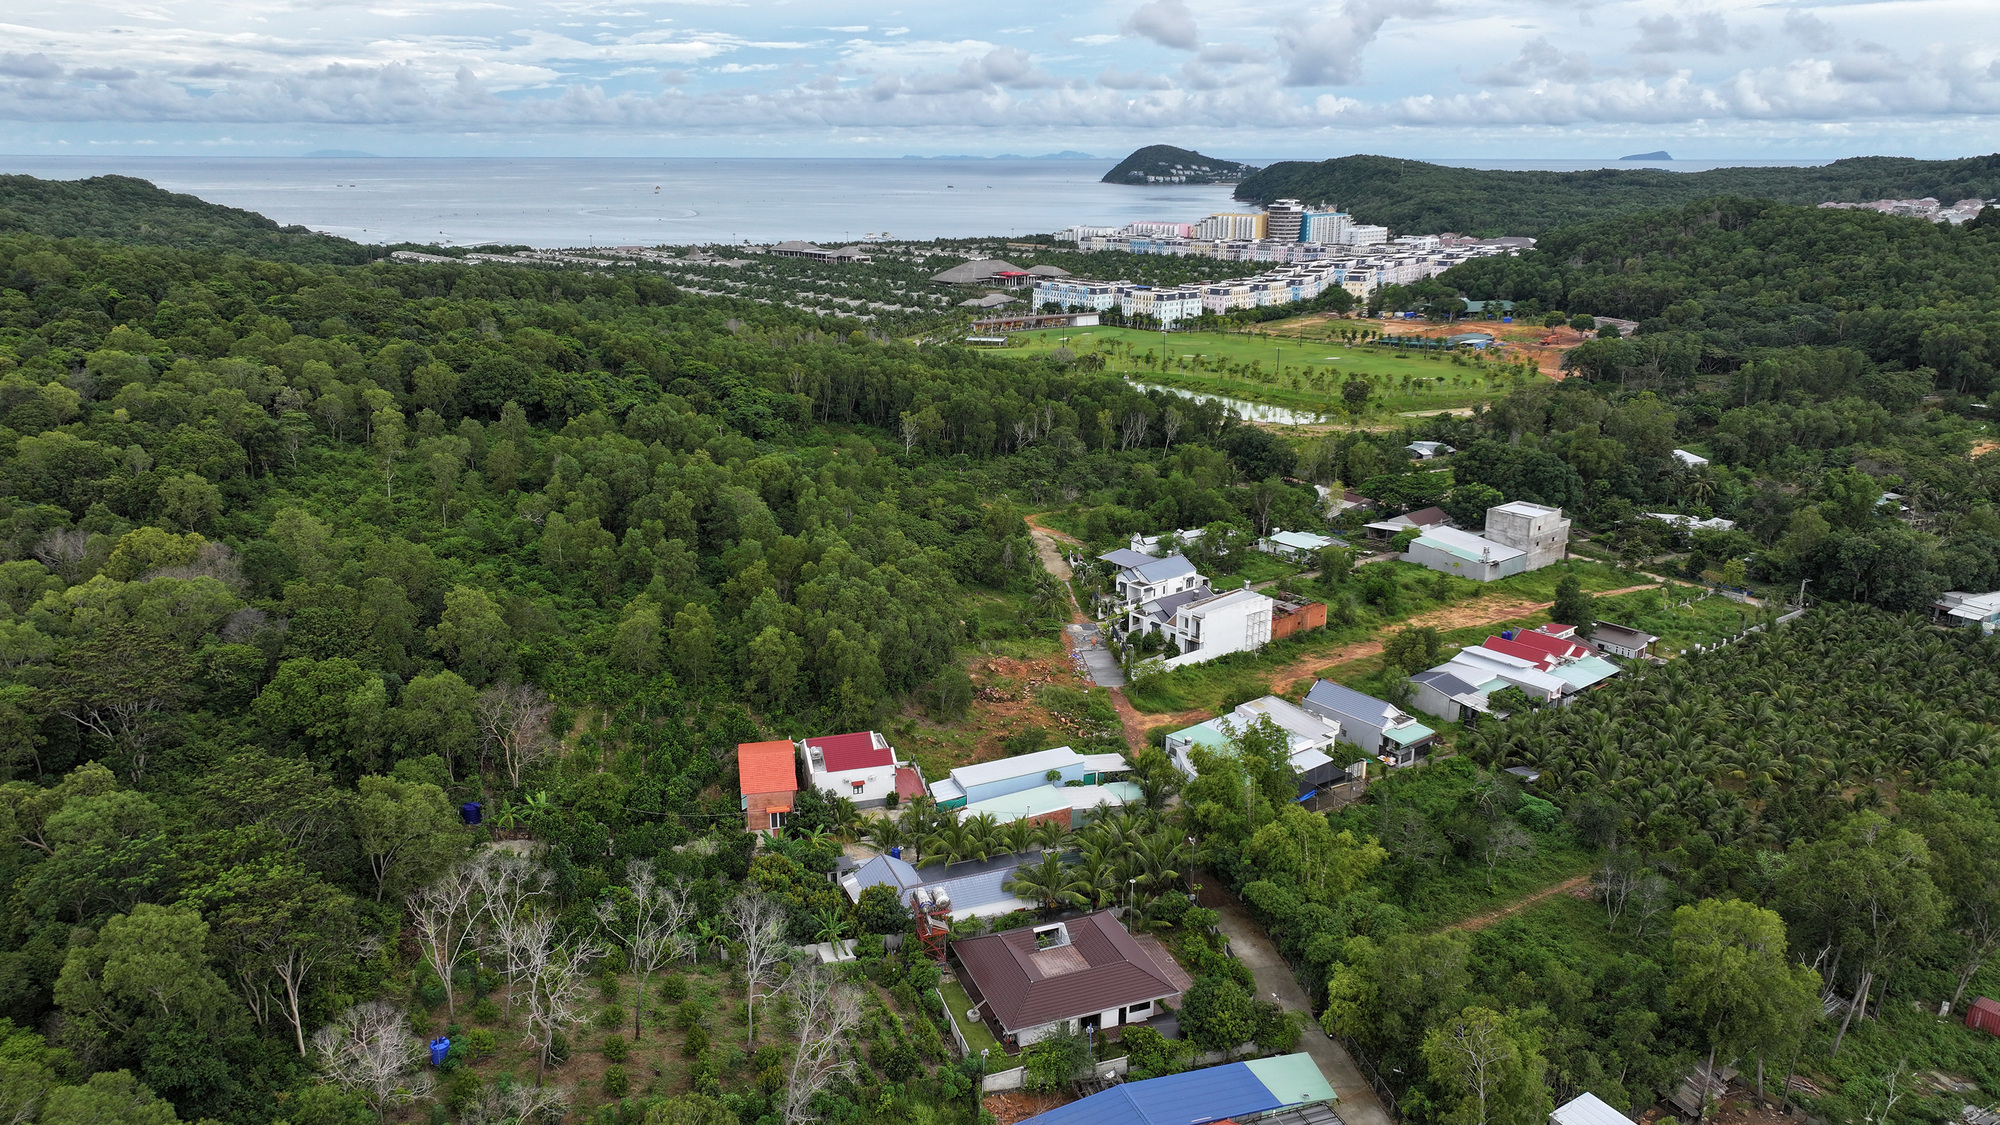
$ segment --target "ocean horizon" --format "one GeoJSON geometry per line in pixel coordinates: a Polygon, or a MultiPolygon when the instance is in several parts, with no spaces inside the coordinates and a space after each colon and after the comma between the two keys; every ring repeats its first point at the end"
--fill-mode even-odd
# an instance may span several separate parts
{"type": "MultiPolygon", "coordinates": [[[[1118,160],[1062,156],[974,158],[661,158],[379,157],[375,156],[235,157],[59,156],[0,154],[0,172],[69,180],[116,173],[146,179],[161,187],[364,243],[554,246],[767,243],[795,238],[834,244],[881,239],[1019,237],[1080,224],[1117,225],[1140,220],[1191,222],[1213,212],[1248,207],[1231,199],[1231,185],[1116,185],[1097,182],[1118,160]]],[[[1735,161],[1509,160],[1434,158],[1431,162],[1455,167],[1554,171],[1645,167],[1687,172],[1732,166],[1810,166],[1824,161],[1735,161]]]]}

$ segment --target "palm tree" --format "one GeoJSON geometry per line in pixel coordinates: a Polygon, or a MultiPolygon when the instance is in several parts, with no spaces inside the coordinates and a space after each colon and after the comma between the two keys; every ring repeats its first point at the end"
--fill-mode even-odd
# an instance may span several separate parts
{"type": "Polygon", "coordinates": [[[981,813],[962,823],[966,831],[969,857],[984,860],[1003,849],[1002,828],[995,815],[990,813],[981,813]]]}
{"type": "Polygon", "coordinates": [[[1034,841],[1034,826],[1025,820],[1017,820],[1001,826],[998,836],[1001,844],[1007,852],[1018,855],[1030,850],[1034,841]]]}
{"type": "Polygon", "coordinates": [[[1065,906],[1079,904],[1081,897],[1072,886],[1073,880],[1070,867],[1063,862],[1060,856],[1046,852],[1037,864],[1018,866],[1013,876],[1003,883],[1003,890],[1016,897],[1037,902],[1045,913],[1053,913],[1065,906]]]}
{"type": "Polygon", "coordinates": [[[1032,837],[1035,845],[1046,854],[1059,853],[1067,844],[1071,835],[1069,829],[1060,822],[1052,819],[1041,821],[1033,826],[1032,837]]]}
{"type": "Polygon", "coordinates": [[[1069,868],[1071,875],[1070,889],[1082,905],[1090,909],[1104,909],[1116,904],[1121,897],[1124,886],[1114,863],[1104,854],[1093,851],[1084,855],[1082,863],[1069,868]]]}

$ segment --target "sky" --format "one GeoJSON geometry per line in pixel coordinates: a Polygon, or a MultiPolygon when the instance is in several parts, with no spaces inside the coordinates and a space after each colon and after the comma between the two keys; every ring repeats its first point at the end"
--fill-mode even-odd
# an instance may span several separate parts
{"type": "Polygon", "coordinates": [[[2000,4],[1992,0],[1870,0],[1820,3],[1729,0],[1212,0],[1018,0],[1012,3],[874,3],[810,0],[12,0],[0,14],[0,152],[280,156],[337,148],[385,155],[712,156],[812,157],[1084,152],[1116,157],[1143,143],[1171,143],[1234,159],[1319,158],[1361,151],[1413,157],[1609,158],[1664,148],[1682,159],[1825,159],[1873,153],[1943,157],[2000,151],[2000,4]]]}

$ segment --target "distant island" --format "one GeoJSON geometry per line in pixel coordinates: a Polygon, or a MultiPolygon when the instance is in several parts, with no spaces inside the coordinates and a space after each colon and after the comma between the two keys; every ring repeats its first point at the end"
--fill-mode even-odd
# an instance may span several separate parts
{"type": "Polygon", "coordinates": [[[1103,176],[1101,182],[1120,184],[1210,184],[1237,183],[1257,170],[1253,165],[1206,156],[1197,152],[1166,145],[1152,145],[1135,151],[1103,176]]]}
{"type": "Polygon", "coordinates": [[[1628,155],[1619,158],[1624,161],[1670,161],[1674,158],[1666,150],[1659,150],[1648,153],[1628,155]]]}
{"type": "Polygon", "coordinates": [[[1482,236],[1507,234],[1536,236],[1565,224],[1643,212],[1727,195],[1803,205],[1837,202],[1859,203],[1882,199],[1988,199],[2000,194],[2000,154],[1932,162],[1898,157],[1856,157],[1812,167],[1731,167],[1691,173],[1648,168],[1605,168],[1571,172],[1482,170],[1370,155],[1354,155],[1318,162],[1277,162],[1245,178],[1234,191],[1235,199],[1266,205],[1281,198],[1341,206],[1358,223],[1384,225],[1398,232],[1455,232],[1482,236]]]}

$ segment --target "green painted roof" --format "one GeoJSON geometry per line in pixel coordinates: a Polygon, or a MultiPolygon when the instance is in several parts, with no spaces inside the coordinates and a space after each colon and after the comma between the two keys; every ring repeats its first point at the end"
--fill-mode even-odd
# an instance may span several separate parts
{"type": "Polygon", "coordinates": [[[1337,1096],[1309,1054],[1298,1053],[1245,1061],[1245,1065],[1282,1105],[1290,1105],[1334,1101],[1337,1096]]]}
{"type": "Polygon", "coordinates": [[[1430,728],[1419,723],[1397,728],[1384,729],[1384,735],[1393,742],[1405,746],[1437,734],[1430,728]]]}
{"type": "Polygon", "coordinates": [[[1172,733],[1167,736],[1215,750],[1227,750],[1230,745],[1230,738],[1207,722],[1203,722],[1172,733]]]}

